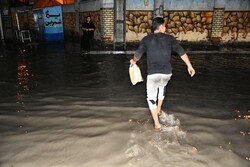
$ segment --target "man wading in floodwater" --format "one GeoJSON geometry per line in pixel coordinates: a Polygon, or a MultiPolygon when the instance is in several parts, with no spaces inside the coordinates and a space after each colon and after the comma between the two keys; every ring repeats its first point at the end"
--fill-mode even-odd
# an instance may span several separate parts
{"type": "Polygon", "coordinates": [[[188,72],[192,78],[195,73],[195,71],[188,57],[183,48],[179,45],[174,37],[165,33],[166,29],[165,24],[163,18],[154,18],[152,25],[152,32],[155,32],[143,38],[138,49],[136,51],[133,58],[130,61],[131,64],[136,64],[137,61],[142,57],[143,53],[147,53],[147,83],[146,87],[147,95],[147,100],[148,104],[152,117],[154,121],[154,125],[156,129],[160,129],[161,125],[159,122],[158,115],[160,115],[162,110],[161,109],[165,96],[165,92],[166,86],[172,75],[172,69],[170,61],[172,51],[177,53],[185,63],[187,67],[188,72]]]}

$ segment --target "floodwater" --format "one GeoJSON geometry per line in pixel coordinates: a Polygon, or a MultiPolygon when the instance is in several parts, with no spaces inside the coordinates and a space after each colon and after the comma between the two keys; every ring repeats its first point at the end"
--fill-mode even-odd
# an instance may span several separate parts
{"type": "MultiPolygon", "coordinates": [[[[154,130],[151,118],[147,107],[145,89],[145,82],[133,86],[130,82],[128,72],[128,60],[130,55],[81,55],[75,47],[68,48],[61,44],[51,44],[38,47],[20,47],[16,50],[12,48],[2,51],[0,55],[0,154],[0,167],[7,167],[131,167],[231,167],[250,167],[250,74],[250,55],[199,54],[189,55],[197,72],[196,76],[190,79],[183,62],[177,57],[173,57],[172,61],[174,69],[172,78],[167,88],[167,95],[163,108],[165,112],[172,115],[180,124],[172,126],[164,126],[161,131],[154,130]]],[[[146,74],[145,58],[139,63],[144,79],[146,74]]]]}

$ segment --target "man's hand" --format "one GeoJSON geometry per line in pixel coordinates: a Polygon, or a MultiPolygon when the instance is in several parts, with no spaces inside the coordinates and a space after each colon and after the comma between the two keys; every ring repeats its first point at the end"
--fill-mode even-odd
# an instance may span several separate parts
{"type": "Polygon", "coordinates": [[[131,59],[130,60],[130,64],[134,64],[132,65],[136,64],[136,60],[135,62],[133,58],[131,59]]]}
{"type": "Polygon", "coordinates": [[[134,56],[131,60],[130,58],[130,64],[136,64],[137,60],[138,61],[140,60],[134,56]]]}
{"type": "Polygon", "coordinates": [[[191,77],[193,77],[195,75],[195,71],[193,67],[191,66],[192,67],[188,67],[188,72],[191,77]]]}
{"type": "Polygon", "coordinates": [[[193,68],[191,63],[186,53],[185,54],[181,56],[181,58],[185,63],[187,65],[188,69],[187,69],[190,76],[192,77],[195,75],[195,71],[194,68],[193,68]]]}

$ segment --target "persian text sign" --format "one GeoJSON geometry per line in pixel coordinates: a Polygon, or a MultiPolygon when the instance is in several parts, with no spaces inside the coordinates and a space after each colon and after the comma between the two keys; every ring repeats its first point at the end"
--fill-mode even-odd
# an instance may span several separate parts
{"type": "Polygon", "coordinates": [[[54,6],[56,7],[52,7],[44,8],[43,10],[43,14],[45,30],[45,39],[48,40],[62,40],[64,35],[63,34],[63,28],[62,11],[61,6],[54,6]]]}

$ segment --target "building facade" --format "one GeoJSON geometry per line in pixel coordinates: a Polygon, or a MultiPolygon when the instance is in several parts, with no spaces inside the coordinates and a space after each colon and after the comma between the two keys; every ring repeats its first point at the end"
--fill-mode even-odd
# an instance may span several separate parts
{"type": "MultiPolygon", "coordinates": [[[[195,0],[190,1],[182,0],[164,0],[163,15],[168,33],[174,36],[180,41],[190,41],[194,42],[201,41],[239,42],[250,42],[250,0],[209,0],[205,1],[195,0]]],[[[63,18],[64,34],[66,39],[79,39],[82,33],[80,27],[88,15],[90,15],[96,27],[95,34],[95,39],[107,42],[113,42],[114,38],[114,26],[115,28],[114,15],[114,4],[114,0],[91,0],[87,1],[78,1],[73,4],[62,6],[63,14],[63,18]]],[[[145,36],[151,33],[151,29],[154,10],[154,0],[125,0],[124,2],[126,7],[125,14],[126,18],[124,21],[126,25],[126,41],[129,42],[139,41],[145,36]]],[[[32,9],[29,8],[27,13],[24,13],[20,18],[20,23],[28,22],[29,27],[34,37],[35,35],[34,22],[32,13],[32,9]]],[[[16,29],[16,22],[15,13],[20,9],[14,8],[11,11],[12,15],[13,29],[16,29]]]]}

